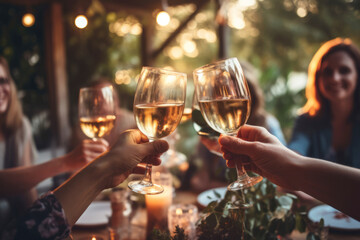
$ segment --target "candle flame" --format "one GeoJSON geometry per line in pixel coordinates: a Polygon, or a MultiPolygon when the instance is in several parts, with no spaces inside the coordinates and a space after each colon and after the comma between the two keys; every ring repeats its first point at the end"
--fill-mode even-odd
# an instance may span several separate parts
{"type": "Polygon", "coordinates": [[[178,208],[177,210],[176,208],[176,215],[181,215],[183,213],[182,209],[178,208]]]}

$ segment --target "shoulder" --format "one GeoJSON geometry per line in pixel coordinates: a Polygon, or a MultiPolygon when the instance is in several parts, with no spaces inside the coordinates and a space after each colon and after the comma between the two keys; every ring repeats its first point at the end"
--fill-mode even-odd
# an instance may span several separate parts
{"type": "Polygon", "coordinates": [[[24,116],[22,120],[22,129],[24,136],[31,136],[32,134],[32,126],[28,118],[24,116]]]}
{"type": "Polygon", "coordinates": [[[270,127],[280,127],[280,124],[277,118],[276,119],[273,115],[269,114],[266,117],[266,122],[269,126],[270,127]]]}
{"type": "Polygon", "coordinates": [[[294,128],[294,129],[301,130],[314,130],[326,127],[331,122],[329,121],[328,121],[324,118],[317,116],[310,116],[310,115],[306,113],[298,116],[295,121],[294,128]]]}

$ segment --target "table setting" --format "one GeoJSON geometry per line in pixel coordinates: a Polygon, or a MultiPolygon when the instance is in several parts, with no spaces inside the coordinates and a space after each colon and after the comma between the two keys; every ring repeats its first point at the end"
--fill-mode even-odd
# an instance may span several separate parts
{"type": "MultiPolygon", "coordinates": [[[[144,175],[132,177],[120,188],[115,188],[108,192],[107,200],[93,202],[78,220],[72,233],[73,239],[108,239],[112,240],[131,239],[195,239],[199,240],[224,239],[332,239],[332,230],[352,232],[357,237],[356,231],[360,229],[359,222],[326,205],[320,205],[308,210],[301,205],[297,197],[291,194],[278,192],[275,185],[261,176],[245,171],[244,165],[236,164],[236,170],[227,176],[231,185],[206,190],[200,193],[191,192],[191,190],[175,190],[173,182],[173,175],[165,165],[155,168],[148,164],[144,175]]],[[[194,71],[195,91],[193,99],[193,111],[203,116],[201,123],[208,127],[199,127],[200,136],[207,136],[206,129],[210,132],[208,137],[217,138],[213,131],[233,137],[246,122],[251,110],[249,90],[240,65],[235,57],[203,66],[194,71]]],[[[149,67],[143,67],[139,78],[134,100],[134,114],[137,126],[151,141],[167,137],[174,132],[181,121],[185,103],[186,75],[165,69],[149,67]]],[[[112,106],[109,112],[102,113],[107,120],[113,111],[112,106]]],[[[96,137],[101,137],[100,129],[111,130],[111,126],[107,129],[100,127],[96,137]]],[[[88,127],[83,132],[96,129],[88,127]]]]}

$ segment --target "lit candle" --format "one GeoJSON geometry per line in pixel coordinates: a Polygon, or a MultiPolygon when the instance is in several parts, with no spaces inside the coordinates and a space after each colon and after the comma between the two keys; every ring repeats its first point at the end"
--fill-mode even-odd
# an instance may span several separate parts
{"type": "Polygon", "coordinates": [[[168,226],[167,222],[168,210],[172,203],[173,190],[172,186],[171,175],[170,173],[164,173],[156,172],[153,178],[153,182],[161,185],[165,189],[162,193],[154,195],[146,195],[145,198],[147,213],[147,235],[151,234],[154,227],[161,230],[167,230],[167,226],[168,226]]]}
{"type": "Polygon", "coordinates": [[[104,238],[97,235],[92,235],[89,237],[90,236],[87,237],[79,238],[79,240],[104,240],[104,238]]]}
{"type": "Polygon", "coordinates": [[[184,229],[184,233],[188,235],[190,239],[194,239],[196,235],[196,227],[195,225],[198,218],[198,210],[196,206],[191,204],[177,204],[171,206],[168,211],[168,222],[169,230],[172,236],[174,233],[176,225],[177,226],[184,229]]]}

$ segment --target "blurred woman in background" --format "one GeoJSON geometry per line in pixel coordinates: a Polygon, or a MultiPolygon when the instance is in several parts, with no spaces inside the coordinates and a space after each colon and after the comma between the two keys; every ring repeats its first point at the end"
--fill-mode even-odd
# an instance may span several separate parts
{"type": "Polygon", "coordinates": [[[301,110],[301,114],[297,119],[293,131],[292,138],[288,145],[289,148],[305,156],[324,159],[341,164],[353,167],[360,168],[360,91],[359,87],[360,59],[360,50],[348,39],[337,38],[327,42],[321,46],[314,56],[310,63],[308,70],[308,80],[306,88],[306,95],[307,101],[301,110]]]}
{"type": "Polygon", "coordinates": [[[42,172],[37,168],[28,168],[29,166],[33,165],[37,155],[36,148],[32,136],[31,124],[22,111],[21,104],[17,96],[17,91],[14,80],[12,79],[7,61],[0,55],[0,170],[14,168],[27,168],[28,174],[29,175],[17,174],[10,174],[5,178],[1,180],[0,203],[0,232],[3,225],[7,223],[11,217],[19,217],[29,207],[32,202],[38,198],[37,193],[35,188],[36,184],[45,179],[63,172],[79,169],[102,153],[107,150],[109,144],[105,141],[99,141],[85,140],[80,144],[70,153],[61,157],[53,159],[43,165],[42,172]],[[16,180],[21,179],[28,184],[23,185],[16,184],[16,180]]]}

